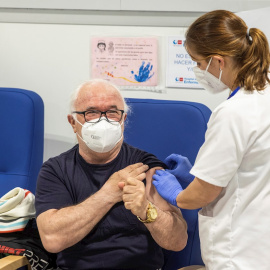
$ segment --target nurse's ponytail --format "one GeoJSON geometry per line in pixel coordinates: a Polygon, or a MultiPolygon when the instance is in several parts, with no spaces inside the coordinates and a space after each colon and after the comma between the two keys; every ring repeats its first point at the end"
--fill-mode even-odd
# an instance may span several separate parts
{"type": "Polygon", "coordinates": [[[188,29],[186,33],[186,48],[191,50],[202,57],[202,59],[208,59],[213,56],[216,55],[232,57],[234,65],[234,68],[237,73],[234,85],[243,87],[247,90],[262,90],[265,88],[266,84],[270,82],[269,76],[270,59],[269,44],[266,37],[263,32],[258,29],[254,28],[249,29],[243,20],[235,14],[229,11],[223,10],[217,10],[207,13],[198,18],[188,29]]]}
{"type": "Polygon", "coordinates": [[[268,76],[269,72],[270,58],[269,45],[266,37],[264,33],[260,30],[256,28],[247,29],[247,36],[248,46],[243,49],[241,59],[239,59],[239,69],[235,84],[245,87],[245,89],[250,90],[261,90],[265,88],[266,81],[269,83],[269,78],[268,76]]]}

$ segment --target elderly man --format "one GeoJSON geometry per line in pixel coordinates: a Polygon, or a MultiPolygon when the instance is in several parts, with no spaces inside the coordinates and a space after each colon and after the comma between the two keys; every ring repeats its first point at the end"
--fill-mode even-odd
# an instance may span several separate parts
{"type": "Polygon", "coordinates": [[[119,90],[108,82],[101,80],[92,80],[81,85],[74,93],[71,103],[71,112],[68,116],[68,120],[77,136],[79,144],[66,152],[45,162],[39,174],[36,195],[37,224],[44,247],[49,251],[57,254],[57,264],[60,269],[147,269],[152,270],[161,268],[163,264],[163,257],[161,248],[177,251],[184,248],[187,240],[186,225],[180,211],[161,198],[152,184],[152,177],[156,169],[162,169],[165,165],[154,156],[131,146],[123,142],[124,121],[126,120],[128,108],[119,90]]]}

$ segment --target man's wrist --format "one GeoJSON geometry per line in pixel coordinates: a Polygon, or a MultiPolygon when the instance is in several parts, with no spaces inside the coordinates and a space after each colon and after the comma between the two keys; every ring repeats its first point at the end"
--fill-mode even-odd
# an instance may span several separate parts
{"type": "Polygon", "coordinates": [[[108,190],[103,186],[100,190],[95,193],[96,194],[101,197],[100,198],[100,199],[112,207],[114,205],[121,200],[117,200],[118,197],[114,196],[114,193],[113,193],[108,190]]]}
{"type": "Polygon", "coordinates": [[[145,210],[142,211],[140,215],[136,216],[138,217],[142,220],[146,220],[147,218],[148,203],[148,201],[146,201],[145,207],[142,208],[145,210]]]}

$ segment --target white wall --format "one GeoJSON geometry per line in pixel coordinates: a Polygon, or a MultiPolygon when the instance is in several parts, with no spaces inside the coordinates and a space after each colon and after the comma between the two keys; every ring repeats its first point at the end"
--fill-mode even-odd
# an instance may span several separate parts
{"type": "MultiPolygon", "coordinates": [[[[69,148],[76,142],[75,137],[67,121],[69,95],[81,82],[90,78],[90,40],[91,36],[99,35],[124,36],[147,36],[151,35],[158,36],[160,40],[159,55],[159,62],[160,66],[159,70],[160,78],[159,84],[165,91],[161,94],[152,92],[134,91],[123,91],[124,97],[195,101],[205,104],[212,110],[226,98],[228,93],[216,95],[211,95],[202,90],[181,89],[165,88],[166,56],[166,44],[167,36],[184,34],[185,28],[181,27],[141,26],[111,26],[87,24],[87,25],[74,24],[46,23],[23,23],[1,22],[0,27],[0,77],[1,87],[15,87],[27,89],[37,92],[43,99],[45,106],[45,147],[44,160],[69,148]]],[[[138,14],[137,19],[140,18],[138,14]]]]}
{"type": "MultiPolygon", "coordinates": [[[[156,27],[141,27],[74,25],[44,24],[31,24],[1,23],[0,28],[1,37],[0,46],[0,72],[1,87],[15,87],[27,89],[35,91],[43,98],[45,105],[45,160],[48,156],[56,154],[74,142],[74,135],[66,119],[68,111],[68,103],[70,94],[81,82],[90,78],[90,39],[91,35],[108,35],[123,36],[132,34],[135,35],[155,35],[160,37],[160,85],[165,87],[166,55],[166,36],[182,34],[184,30],[180,28],[156,27]]],[[[211,110],[227,96],[212,96],[208,94],[203,90],[165,89],[164,95],[150,92],[136,91],[123,91],[123,96],[128,97],[181,100],[196,101],[206,104],[211,110]]]]}

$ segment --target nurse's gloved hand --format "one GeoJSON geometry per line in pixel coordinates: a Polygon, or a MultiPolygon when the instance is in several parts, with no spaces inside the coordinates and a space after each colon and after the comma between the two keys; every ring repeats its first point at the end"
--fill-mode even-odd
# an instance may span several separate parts
{"type": "Polygon", "coordinates": [[[182,156],[177,154],[172,154],[166,158],[164,162],[168,167],[169,169],[165,170],[167,171],[174,175],[179,181],[183,183],[184,182],[189,184],[189,183],[193,181],[194,177],[193,175],[189,173],[192,167],[192,166],[187,157],[182,156]]]}
{"type": "Polygon", "coordinates": [[[178,181],[175,176],[166,171],[162,170],[156,170],[154,175],[153,176],[153,183],[156,188],[158,192],[166,201],[175,206],[177,206],[177,204],[176,199],[178,195],[183,189],[179,182],[178,181]]]}

